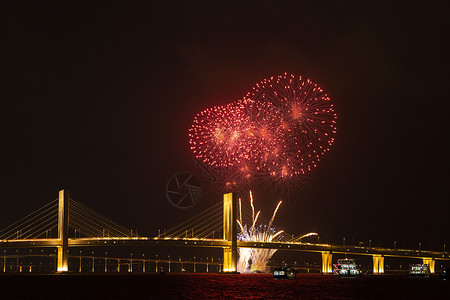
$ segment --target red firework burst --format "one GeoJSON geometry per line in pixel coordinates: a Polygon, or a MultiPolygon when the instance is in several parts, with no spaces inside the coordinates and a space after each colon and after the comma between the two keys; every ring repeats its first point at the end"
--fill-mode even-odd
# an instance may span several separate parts
{"type": "Polygon", "coordinates": [[[248,135],[252,139],[252,143],[254,146],[251,150],[251,155],[247,163],[253,169],[258,170],[256,171],[262,170],[267,166],[268,162],[272,161],[277,149],[282,142],[282,137],[280,113],[278,109],[270,102],[266,102],[256,101],[245,97],[244,100],[239,100],[238,102],[244,108],[245,114],[249,117],[250,123],[250,131],[248,135]]]}
{"type": "Polygon", "coordinates": [[[196,158],[209,165],[215,167],[227,167],[236,166],[249,159],[253,148],[254,140],[250,134],[251,133],[249,117],[245,114],[243,104],[239,102],[235,102],[222,106],[218,106],[202,111],[194,118],[194,122],[189,131],[191,149],[196,157],[196,158]]]}
{"type": "Polygon", "coordinates": [[[336,122],[337,116],[330,98],[316,82],[286,73],[282,76],[273,77],[264,80],[257,84],[247,96],[258,101],[270,102],[280,111],[280,139],[282,143],[278,143],[277,154],[271,162],[270,170],[271,176],[282,177],[290,177],[304,174],[317,166],[321,156],[325,154],[333,143],[336,130],[336,122]]]}
{"type": "Polygon", "coordinates": [[[223,106],[217,106],[198,113],[189,131],[191,149],[198,160],[202,162],[215,173],[219,184],[226,189],[238,190],[243,188],[251,188],[254,183],[268,180],[279,181],[303,179],[305,174],[314,168],[333,143],[336,130],[336,114],[330,98],[319,85],[311,80],[284,74],[283,76],[271,77],[256,85],[246,98],[223,106]]]}

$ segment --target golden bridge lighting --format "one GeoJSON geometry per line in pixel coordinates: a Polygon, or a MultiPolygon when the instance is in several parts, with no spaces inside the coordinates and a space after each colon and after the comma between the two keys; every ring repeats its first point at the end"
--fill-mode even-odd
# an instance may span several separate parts
{"type": "Polygon", "coordinates": [[[296,237],[288,234],[272,225],[282,202],[278,203],[269,221],[264,220],[260,211],[255,211],[253,196],[250,192],[250,207],[243,211],[241,199],[238,207],[236,197],[231,193],[225,195],[223,203],[218,203],[194,216],[188,221],[176,226],[163,235],[152,237],[139,236],[132,231],[109,220],[69,197],[62,190],[59,199],[52,201],[27,216],[23,223],[16,222],[0,231],[0,246],[4,248],[20,248],[51,247],[56,248],[56,272],[69,272],[67,260],[69,247],[91,247],[112,245],[119,246],[170,246],[223,248],[224,260],[222,270],[226,272],[264,270],[268,260],[278,249],[321,253],[323,274],[332,271],[332,254],[359,255],[372,255],[373,265],[372,274],[383,274],[385,270],[384,256],[417,259],[429,268],[431,274],[435,272],[436,261],[450,261],[450,254],[446,252],[411,249],[388,248],[347,245],[337,245],[302,242],[306,238],[319,235],[313,231],[296,237]],[[49,227],[45,224],[52,224],[59,223],[58,237],[48,235],[49,227]],[[69,237],[63,229],[66,221],[71,229],[76,229],[75,236],[69,237]],[[34,231],[22,230],[31,222],[37,224],[34,231]],[[48,215],[48,219],[43,219],[43,226],[35,221],[44,213],[48,215]],[[81,236],[79,226],[82,220],[86,232],[81,236]],[[219,233],[223,231],[224,235],[219,237],[219,233]],[[64,251],[64,240],[67,244],[64,251]],[[261,221],[268,225],[260,225],[261,221]],[[238,225],[240,230],[238,235],[238,225]]]}

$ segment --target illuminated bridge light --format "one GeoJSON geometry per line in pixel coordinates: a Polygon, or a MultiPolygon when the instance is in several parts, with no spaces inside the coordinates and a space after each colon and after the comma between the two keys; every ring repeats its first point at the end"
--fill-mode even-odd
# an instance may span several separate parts
{"type": "MultiPolygon", "coordinates": [[[[294,239],[287,242],[283,242],[279,240],[268,241],[263,239],[256,238],[253,240],[237,242],[240,249],[244,249],[243,245],[256,248],[246,248],[253,250],[262,250],[266,251],[270,249],[276,250],[281,249],[299,250],[309,252],[321,252],[327,254],[331,252],[360,255],[372,255],[374,258],[374,268],[376,272],[380,273],[384,272],[384,256],[391,256],[407,258],[418,258],[423,260],[430,265],[430,270],[436,260],[450,260],[448,253],[439,251],[421,251],[409,249],[402,249],[374,247],[371,248],[356,246],[335,245],[325,244],[303,243],[299,240],[294,239]]],[[[225,239],[215,239],[196,237],[190,238],[186,238],[179,236],[160,238],[162,237],[116,236],[100,237],[98,235],[89,237],[68,238],[68,246],[103,246],[111,240],[115,245],[117,240],[122,242],[117,245],[124,246],[146,245],[150,246],[154,245],[179,246],[180,244],[187,247],[203,246],[223,248],[228,247],[232,241],[225,239]],[[158,242],[164,240],[164,244],[158,242]],[[185,241],[184,245],[179,241],[185,241]]],[[[18,239],[15,237],[12,239],[5,239],[2,235],[0,238],[0,246],[7,247],[60,247],[60,238],[36,238],[18,239]]],[[[57,266],[57,272],[65,272],[68,268],[62,263],[57,266]]],[[[62,254],[58,252],[58,261],[62,254]]],[[[230,268],[225,268],[225,270],[230,270],[230,268]]]]}

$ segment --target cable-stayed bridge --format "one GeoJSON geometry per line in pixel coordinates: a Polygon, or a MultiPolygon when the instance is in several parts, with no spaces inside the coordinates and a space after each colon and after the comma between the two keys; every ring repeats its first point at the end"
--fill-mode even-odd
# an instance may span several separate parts
{"type": "Polygon", "coordinates": [[[225,194],[223,203],[218,203],[178,225],[153,237],[140,236],[132,230],[112,221],[83,204],[71,198],[67,190],[60,190],[58,198],[50,202],[0,231],[0,248],[31,248],[52,247],[57,248],[57,272],[68,272],[69,247],[84,247],[89,246],[100,247],[166,246],[223,248],[224,253],[223,262],[223,272],[236,272],[237,248],[256,248],[313,252],[320,253],[322,258],[322,273],[332,273],[332,254],[368,255],[373,257],[373,273],[378,274],[384,273],[384,257],[417,258],[428,264],[433,273],[436,260],[450,260],[449,252],[426,251],[407,249],[356,246],[352,245],[337,245],[302,242],[302,235],[296,236],[281,232],[276,241],[237,241],[238,229],[236,220],[241,219],[243,224],[251,224],[252,212],[248,207],[239,206],[239,215],[237,209],[237,199],[234,193],[225,194]]]}

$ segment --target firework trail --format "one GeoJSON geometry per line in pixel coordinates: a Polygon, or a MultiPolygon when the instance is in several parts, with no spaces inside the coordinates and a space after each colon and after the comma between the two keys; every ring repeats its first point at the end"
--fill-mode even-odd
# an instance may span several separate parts
{"type": "MultiPolygon", "coordinates": [[[[257,221],[260,214],[260,210],[255,214],[255,209],[254,209],[252,192],[250,190],[250,197],[252,212],[252,225],[243,224],[242,219],[242,210],[241,199],[239,199],[239,220],[237,220],[240,227],[240,232],[238,235],[238,240],[243,241],[271,242],[277,240],[283,232],[282,230],[278,232],[273,228],[271,226],[276,215],[278,209],[282,202],[282,201],[279,202],[268,225],[257,225],[257,221]]],[[[237,265],[238,271],[244,273],[254,271],[260,271],[265,272],[267,264],[270,259],[277,250],[275,249],[238,248],[239,255],[238,266],[237,265]]]]}

